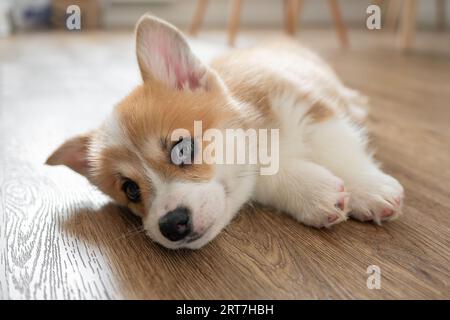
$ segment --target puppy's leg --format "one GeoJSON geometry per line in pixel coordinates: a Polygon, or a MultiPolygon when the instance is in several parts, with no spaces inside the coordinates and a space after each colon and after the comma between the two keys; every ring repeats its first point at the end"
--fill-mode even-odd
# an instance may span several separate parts
{"type": "Polygon", "coordinates": [[[366,149],[366,139],[364,133],[352,125],[346,118],[335,118],[311,125],[308,143],[311,149],[311,156],[314,162],[324,166],[344,180],[347,190],[351,193],[350,202],[351,216],[362,221],[373,220],[378,223],[398,217],[401,213],[401,209],[403,197],[403,188],[396,179],[382,172],[378,167],[366,149]]]}
{"type": "Polygon", "coordinates": [[[304,224],[316,227],[328,227],[339,222],[346,220],[348,211],[348,203],[349,195],[345,190],[343,181],[334,175],[327,169],[311,162],[293,159],[283,163],[276,175],[268,176],[259,176],[257,181],[254,199],[260,203],[272,206],[280,210],[285,211],[304,224]]]}

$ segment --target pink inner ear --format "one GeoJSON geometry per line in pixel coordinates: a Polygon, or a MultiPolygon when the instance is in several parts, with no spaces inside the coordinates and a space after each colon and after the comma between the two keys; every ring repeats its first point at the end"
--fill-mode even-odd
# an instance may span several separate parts
{"type": "Polygon", "coordinates": [[[165,47],[160,53],[164,58],[167,70],[167,71],[171,70],[174,72],[176,79],[176,85],[177,89],[181,89],[185,88],[187,83],[187,87],[193,90],[197,89],[200,85],[198,77],[193,70],[190,70],[189,62],[187,61],[185,62],[189,65],[185,65],[181,63],[182,57],[173,57],[178,53],[174,52],[168,52],[165,47]]]}
{"type": "Polygon", "coordinates": [[[179,89],[183,89],[186,83],[191,90],[194,90],[201,86],[200,85],[198,77],[193,71],[185,70],[182,65],[175,62],[171,62],[169,57],[169,59],[166,63],[168,68],[170,63],[173,63],[172,66],[174,69],[175,74],[177,79],[177,88],[179,89]]]}
{"type": "Polygon", "coordinates": [[[181,48],[174,43],[171,43],[170,38],[169,38],[161,32],[157,34],[153,34],[153,39],[149,39],[149,43],[156,51],[162,59],[161,59],[165,64],[166,75],[169,80],[171,71],[175,74],[176,81],[175,85],[177,89],[182,89],[187,88],[194,90],[200,87],[200,77],[195,69],[194,63],[189,56],[191,52],[183,52],[183,48],[181,48]]]}

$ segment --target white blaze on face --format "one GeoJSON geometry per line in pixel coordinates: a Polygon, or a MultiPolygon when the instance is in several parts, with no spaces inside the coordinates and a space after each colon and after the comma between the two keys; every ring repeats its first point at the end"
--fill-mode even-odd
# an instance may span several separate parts
{"type": "Polygon", "coordinates": [[[220,220],[225,216],[226,204],[226,196],[224,186],[216,181],[211,181],[207,182],[171,182],[167,183],[163,182],[156,186],[156,195],[153,201],[149,212],[144,219],[144,226],[150,237],[168,248],[189,247],[189,244],[182,241],[180,243],[172,242],[164,237],[159,229],[159,220],[168,213],[178,208],[185,208],[189,211],[191,223],[191,233],[202,237],[195,241],[197,246],[200,247],[205,244],[214,237],[218,232],[213,234],[212,231],[216,229],[215,225],[223,225],[227,223],[220,220]]]}

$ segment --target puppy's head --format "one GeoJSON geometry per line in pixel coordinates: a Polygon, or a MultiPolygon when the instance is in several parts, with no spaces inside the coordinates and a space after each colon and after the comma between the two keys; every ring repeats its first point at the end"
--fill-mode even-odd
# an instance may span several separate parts
{"type": "Polygon", "coordinates": [[[135,213],[142,217],[145,229],[150,237],[168,248],[199,248],[215,237],[229,221],[236,210],[230,203],[229,175],[217,166],[203,163],[195,164],[195,158],[203,156],[197,153],[198,145],[194,131],[194,121],[202,121],[203,130],[210,128],[222,128],[226,121],[234,117],[228,96],[223,84],[216,74],[195,57],[181,33],[172,26],[154,17],[144,16],[137,25],[136,38],[136,51],[143,82],[115,107],[111,115],[98,129],[67,141],[52,154],[46,162],[51,165],[63,164],[88,178],[93,184],[120,204],[127,206],[135,213]],[[191,165],[187,161],[173,162],[173,150],[182,150],[181,155],[190,159],[191,165]],[[189,147],[180,149],[180,145],[189,147]]]}

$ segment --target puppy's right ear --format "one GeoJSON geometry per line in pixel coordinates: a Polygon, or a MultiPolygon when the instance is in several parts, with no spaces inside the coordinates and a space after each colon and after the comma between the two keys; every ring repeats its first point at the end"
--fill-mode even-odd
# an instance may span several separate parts
{"type": "Polygon", "coordinates": [[[148,15],[144,15],[137,24],[136,31],[136,51],[141,74],[144,82],[150,83],[156,81],[163,84],[172,89],[179,90],[207,90],[211,84],[209,83],[210,73],[208,69],[192,52],[185,38],[179,30],[170,24],[158,18],[148,15]]]}
{"type": "Polygon", "coordinates": [[[86,177],[88,173],[89,164],[87,159],[88,149],[91,137],[90,133],[84,135],[80,135],[70,139],[65,142],[47,159],[46,164],[51,165],[64,165],[68,167],[82,175],[86,177]]]}

